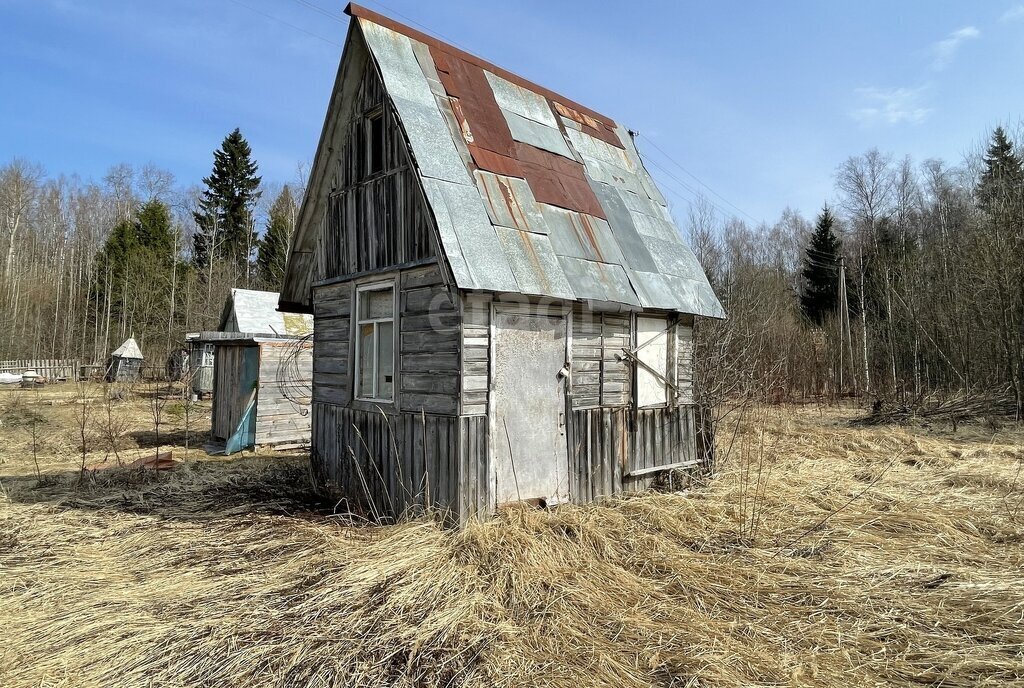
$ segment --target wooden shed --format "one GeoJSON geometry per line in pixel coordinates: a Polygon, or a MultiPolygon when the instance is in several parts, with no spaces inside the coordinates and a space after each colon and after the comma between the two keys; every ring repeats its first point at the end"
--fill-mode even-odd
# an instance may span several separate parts
{"type": "MultiPolygon", "coordinates": [[[[302,337],[312,332],[313,322],[309,315],[277,311],[279,293],[233,288],[224,305],[217,331],[228,333],[246,333],[280,337],[302,337]]],[[[186,337],[189,371],[193,393],[198,399],[213,393],[214,385],[214,351],[215,343],[201,333],[188,333],[186,337]]]]}
{"type": "Polygon", "coordinates": [[[231,454],[258,446],[293,447],[308,446],[310,438],[310,402],[312,371],[312,344],[308,338],[280,337],[239,333],[205,332],[195,341],[214,344],[213,403],[211,417],[211,435],[207,450],[211,453],[231,454]]]}
{"type": "Polygon", "coordinates": [[[428,505],[459,521],[488,515],[508,502],[524,501],[550,505],[642,489],[668,470],[697,464],[693,375],[693,319],[725,315],[697,260],[683,241],[627,130],[607,117],[425,34],[352,4],[350,27],[289,258],[279,308],[315,315],[311,461],[319,479],[377,514],[390,515],[428,505]]]}
{"type": "Polygon", "coordinates": [[[107,380],[114,382],[133,382],[140,379],[142,366],[144,358],[140,349],[134,337],[130,337],[112,352],[107,371],[107,380]]]}

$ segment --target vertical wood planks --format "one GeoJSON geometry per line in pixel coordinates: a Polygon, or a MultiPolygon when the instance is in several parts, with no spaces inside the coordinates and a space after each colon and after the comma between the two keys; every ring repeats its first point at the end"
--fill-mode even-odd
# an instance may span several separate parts
{"type": "Polygon", "coordinates": [[[371,514],[384,518],[396,518],[411,509],[416,512],[425,509],[441,512],[446,520],[464,522],[470,518],[485,514],[489,507],[487,443],[487,420],[485,416],[459,417],[418,413],[380,413],[313,402],[314,473],[355,504],[359,504],[371,514]]]}

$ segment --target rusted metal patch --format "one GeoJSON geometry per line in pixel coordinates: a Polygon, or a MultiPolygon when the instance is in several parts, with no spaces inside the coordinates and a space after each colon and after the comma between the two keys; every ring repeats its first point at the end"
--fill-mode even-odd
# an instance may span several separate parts
{"type": "Polygon", "coordinates": [[[558,101],[591,117],[605,125],[614,128],[615,124],[611,119],[584,106],[509,71],[422,32],[354,3],[350,3],[344,11],[347,15],[364,19],[421,42],[430,47],[436,65],[439,71],[445,68],[434,54],[437,49],[481,69],[486,70],[517,85],[541,95],[552,101],[558,101]]]}
{"type": "Polygon", "coordinates": [[[442,59],[437,54],[445,54],[441,49],[431,48],[431,53],[437,65],[440,58],[445,67],[443,71],[439,68],[438,74],[449,95],[458,98],[459,108],[455,111],[464,135],[467,130],[473,139],[466,142],[506,157],[514,157],[514,141],[504,116],[496,101],[482,69],[446,53],[442,59]]]}
{"type": "Polygon", "coordinates": [[[501,155],[474,145],[468,145],[469,151],[476,166],[483,170],[512,177],[525,178],[525,174],[518,160],[510,157],[501,155]]]}
{"type": "Polygon", "coordinates": [[[579,163],[526,144],[517,143],[516,152],[526,178],[537,201],[581,212],[605,219],[605,212],[586,179],[583,166],[579,163]]]}
{"type": "Polygon", "coordinates": [[[601,122],[573,108],[567,106],[555,101],[553,104],[557,112],[562,116],[575,122],[580,126],[580,130],[613,146],[620,148],[624,147],[618,136],[612,128],[607,127],[601,122]]]}

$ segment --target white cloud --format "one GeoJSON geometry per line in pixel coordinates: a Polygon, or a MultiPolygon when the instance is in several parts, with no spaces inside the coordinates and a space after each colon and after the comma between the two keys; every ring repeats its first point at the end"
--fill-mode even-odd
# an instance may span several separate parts
{"type": "Polygon", "coordinates": [[[1021,4],[1009,9],[1001,16],[999,20],[1001,23],[1005,23],[1024,19],[1024,4],[1021,4]]]}
{"type": "Polygon", "coordinates": [[[942,40],[935,43],[931,46],[932,62],[932,68],[937,71],[944,69],[953,59],[964,42],[980,37],[980,32],[975,26],[966,26],[955,31],[942,40]]]}
{"type": "Polygon", "coordinates": [[[923,105],[922,99],[926,86],[915,88],[901,88],[883,89],[872,87],[860,88],[855,91],[863,105],[852,111],[851,116],[865,126],[876,124],[896,125],[901,124],[920,124],[931,114],[932,109],[923,105]]]}

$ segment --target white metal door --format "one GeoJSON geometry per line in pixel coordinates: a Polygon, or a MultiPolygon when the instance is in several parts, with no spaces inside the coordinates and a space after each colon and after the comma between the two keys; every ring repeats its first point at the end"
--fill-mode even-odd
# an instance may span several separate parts
{"type": "Polygon", "coordinates": [[[565,422],[565,381],[561,371],[566,363],[566,318],[562,315],[541,315],[534,313],[496,310],[494,314],[494,333],[493,426],[491,432],[493,464],[492,472],[496,505],[523,500],[541,500],[548,505],[569,501],[568,459],[565,422]]]}

